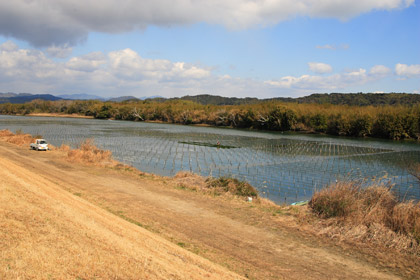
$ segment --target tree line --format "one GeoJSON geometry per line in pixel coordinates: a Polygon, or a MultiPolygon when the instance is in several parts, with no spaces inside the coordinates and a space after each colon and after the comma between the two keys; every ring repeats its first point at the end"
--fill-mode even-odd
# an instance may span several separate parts
{"type": "Polygon", "coordinates": [[[361,137],[371,137],[393,139],[413,139],[418,140],[420,135],[420,105],[370,106],[358,106],[323,104],[310,104],[288,103],[272,100],[253,104],[231,105],[205,105],[187,100],[177,100],[155,101],[151,100],[118,102],[86,101],[72,101],[68,100],[52,101],[37,100],[24,104],[0,103],[0,114],[23,115],[34,113],[75,114],[93,117],[99,119],[110,119],[132,121],[156,121],[180,124],[202,124],[238,128],[274,131],[297,131],[313,133],[322,133],[330,135],[361,137]]]}

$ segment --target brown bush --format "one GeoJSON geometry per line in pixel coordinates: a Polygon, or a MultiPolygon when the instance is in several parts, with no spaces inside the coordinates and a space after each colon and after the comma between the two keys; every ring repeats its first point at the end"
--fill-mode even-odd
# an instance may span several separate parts
{"type": "Polygon", "coordinates": [[[410,202],[402,203],[397,204],[393,209],[391,216],[389,218],[389,227],[393,230],[397,232],[409,235],[416,239],[416,240],[420,245],[420,202],[415,203],[411,201],[410,202]]]}
{"type": "Polygon", "coordinates": [[[353,183],[344,182],[329,186],[319,191],[314,193],[311,200],[310,199],[309,205],[315,213],[325,218],[336,217],[345,217],[356,211],[360,207],[358,199],[358,195],[360,191],[360,186],[353,183]]]}
{"type": "Polygon", "coordinates": [[[176,181],[177,185],[183,188],[193,190],[195,191],[200,190],[204,190],[206,186],[206,178],[202,176],[189,172],[183,171],[179,171],[174,177],[175,182],[176,181]]]}
{"type": "Polygon", "coordinates": [[[7,129],[3,129],[5,130],[0,130],[0,137],[7,137],[14,136],[14,133],[7,129]]]}
{"type": "MultiPolygon", "coordinates": [[[[69,150],[67,154],[69,160],[75,162],[81,162],[87,164],[97,165],[104,166],[112,166],[116,164],[112,157],[112,152],[108,150],[101,150],[97,148],[94,144],[92,139],[87,139],[81,143],[77,149],[69,150]]],[[[67,147],[62,146],[64,150],[67,147]]]]}
{"type": "Polygon", "coordinates": [[[358,185],[351,182],[341,182],[316,192],[309,203],[310,208],[316,215],[331,221],[323,231],[329,231],[332,235],[361,240],[368,240],[391,247],[420,254],[419,250],[420,238],[420,202],[415,203],[411,201],[407,202],[398,202],[395,196],[392,192],[391,188],[383,186],[373,186],[363,189],[358,185]],[[405,236],[401,238],[401,234],[405,236]]]}
{"type": "Polygon", "coordinates": [[[254,197],[258,197],[258,193],[256,189],[248,183],[234,178],[221,177],[219,178],[210,178],[206,180],[207,188],[215,190],[217,193],[221,193],[228,192],[238,196],[254,197]]]}
{"type": "Polygon", "coordinates": [[[382,186],[372,186],[362,190],[361,191],[359,200],[363,203],[358,214],[359,215],[359,221],[367,225],[370,225],[374,223],[386,224],[388,219],[391,214],[394,207],[398,202],[395,196],[390,189],[382,186]]]}
{"type": "Polygon", "coordinates": [[[24,146],[29,145],[34,142],[35,138],[33,137],[29,134],[24,134],[22,131],[18,130],[16,134],[15,134],[9,130],[1,130],[0,133],[0,138],[4,139],[6,142],[21,146],[24,146]]]}

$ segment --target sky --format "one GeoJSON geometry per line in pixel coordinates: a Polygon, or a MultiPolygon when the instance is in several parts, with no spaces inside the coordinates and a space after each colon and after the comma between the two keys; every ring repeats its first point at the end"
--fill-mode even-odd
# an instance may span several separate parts
{"type": "Polygon", "coordinates": [[[313,93],[352,92],[397,92],[420,93],[420,0],[153,0],[0,0],[0,92],[48,94],[90,94],[104,97],[131,96],[140,97],[155,96],[172,97],[189,95],[208,94],[232,97],[255,97],[260,98],[305,96],[313,93]]]}

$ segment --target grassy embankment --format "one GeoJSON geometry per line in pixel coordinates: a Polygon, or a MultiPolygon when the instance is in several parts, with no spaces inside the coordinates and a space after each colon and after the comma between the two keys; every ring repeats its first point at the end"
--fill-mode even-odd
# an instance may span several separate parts
{"type": "MultiPolygon", "coordinates": [[[[177,188],[202,192],[214,195],[231,195],[237,197],[252,197],[255,204],[272,211],[274,216],[278,213],[285,213],[296,216],[300,223],[310,226],[314,232],[354,244],[366,244],[384,246],[405,254],[420,256],[420,202],[406,201],[398,201],[392,192],[391,188],[377,185],[364,189],[352,182],[339,182],[315,193],[307,206],[301,207],[280,206],[258,196],[257,190],[247,183],[229,178],[206,178],[186,172],[180,172],[173,178],[177,183],[177,188]]],[[[104,151],[99,149],[94,145],[92,140],[88,140],[80,144],[79,149],[72,149],[68,146],[52,147],[54,149],[64,151],[68,161],[91,165],[96,165],[141,175],[146,175],[137,169],[113,160],[111,151],[104,151]]],[[[27,145],[34,139],[31,135],[20,133],[15,134],[4,129],[0,134],[0,138],[10,143],[21,145],[27,145]]],[[[415,176],[420,177],[420,165],[416,165],[412,171],[415,176]]]]}
{"type": "Polygon", "coordinates": [[[97,160],[103,160],[102,165],[113,165],[110,154],[96,149],[77,152],[56,151],[40,154],[26,150],[33,137],[22,133],[15,135],[9,131],[0,131],[0,140],[26,147],[17,149],[8,143],[1,143],[0,178],[0,279],[215,279],[243,279],[239,276],[220,266],[185,250],[130,221],[126,221],[75,193],[69,192],[61,179],[54,176],[73,177],[73,170],[62,173],[54,173],[54,168],[44,165],[42,158],[54,161],[53,165],[63,162],[60,158],[64,155],[72,156],[83,153],[83,159],[91,159],[95,155],[97,160]]]}

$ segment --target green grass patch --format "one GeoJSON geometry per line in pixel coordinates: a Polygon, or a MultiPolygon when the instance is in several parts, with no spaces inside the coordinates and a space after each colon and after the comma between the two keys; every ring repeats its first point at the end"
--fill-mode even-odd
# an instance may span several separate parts
{"type": "Polygon", "coordinates": [[[107,207],[106,210],[115,215],[123,219],[140,227],[150,230],[150,227],[139,222],[131,218],[124,215],[123,212],[124,211],[115,211],[107,207]]]}
{"type": "Polygon", "coordinates": [[[186,244],[182,242],[178,242],[177,245],[183,248],[187,247],[186,246],[186,244]]]}

